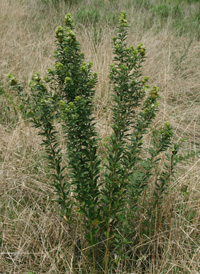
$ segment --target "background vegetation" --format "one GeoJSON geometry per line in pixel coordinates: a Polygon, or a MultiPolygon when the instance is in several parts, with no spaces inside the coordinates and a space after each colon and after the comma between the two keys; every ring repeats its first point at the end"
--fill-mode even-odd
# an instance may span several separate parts
{"type": "MultiPolygon", "coordinates": [[[[51,179],[48,174],[47,166],[41,153],[40,140],[36,130],[25,124],[19,114],[18,105],[13,91],[6,88],[5,78],[8,72],[12,72],[25,83],[29,81],[34,73],[38,70],[43,76],[47,68],[52,66],[54,62],[52,55],[55,49],[55,28],[61,24],[65,14],[69,11],[75,19],[77,36],[88,61],[92,61],[94,65],[94,71],[98,72],[98,82],[97,91],[94,99],[97,130],[104,143],[110,132],[110,126],[111,119],[110,106],[111,100],[108,74],[112,56],[111,39],[114,35],[120,10],[126,10],[131,25],[129,39],[130,46],[143,42],[147,49],[147,59],[143,68],[144,75],[149,75],[152,86],[156,83],[160,88],[161,101],[157,124],[162,123],[167,120],[172,124],[179,139],[187,138],[182,147],[178,172],[172,186],[174,193],[170,200],[166,200],[165,207],[167,212],[169,205],[172,212],[172,220],[169,239],[165,240],[165,233],[158,238],[164,243],[165,253],[161,260],[146,266],[146,273],[199,273],[200,269],[199,259],[200,251],[199,239],[200,187],[199,157],[200,125],[199,91],[200,87],[199,73],[200,53],[200,5],[198,1],[186,0],[151,1],[83,0],[70,1],[42,0],[33,1],[13,0],[1,0],[0,19],[1,27],[0,56],[1,60],[0,69],[0,150],[1,170],[0,193],[1,197],[0,210],[1,214],[0,231],[0,273],[64,273],[60,269],[70,269],[67,258],[71,256],[66,251],[68,230],[62,218],[58,216],[58,205],[52,201],[55,195],[50,185],[51,179]]],[[[141,273],[148,254],[147,250],[138,258],[137,267],[131,273],[141,273]]],[[[141,246],[147,242],[154,244],[155,238],[141,239],[141,246]]]]}

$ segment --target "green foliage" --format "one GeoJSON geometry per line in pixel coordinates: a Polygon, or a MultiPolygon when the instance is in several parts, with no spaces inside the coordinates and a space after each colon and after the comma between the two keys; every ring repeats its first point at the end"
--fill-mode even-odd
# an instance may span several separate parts
{"type": "Polygon", "coordinates": [[[99,22],[100,18],[100,14],[97,8],[91,8],[89,9],[83,6],[76,12],[76,20],[82,24],[87,25],[94,25],[99,22]]]}
{"type": "Polygon", "coordinates": [[[157,14],[165,18],[167,18],[169,16],[170,12],[170,7],[166,4],[158,4],[160,5],[153,6],[153,11],[157,14]]]}
{"type": "MultiPolygon", "coordinates": [[[[65,27],[59,26],[56,31],[57,47],[55,54],[56,61],[53,69],[48,69],[47,75],[42,79],[38,72],[34,74],[29,85],[30,92],[26,94],[13,75],[9,74],[10,85],[15,87],[21,102],[21,108],[23,116],[29,119],[33,126],[38,128],[38,132],[42,137],[42,144],[45,148],[49,167],[52,174],[52,185],[58,197],[57,201],[61,209],[61,214],[73,231],[74,222],[79,222],[80,242],[75,244],[81,248],[82,264],[86,256],[86,264],[91,273],[104,273],[109,273],[113,267],[117,268],[122,263],[126,256],[131,259],[133,255],[129,252],[130,244],[134,245],[138,243],[139,238],[145,236],[150,237],[161,231],[165,221],[162,211],[162,203],[165,197],[170,194],[170,183],[177,160],[178,144],[173,143],[173,130],[168,121],[159,128],[154,126],[154,121],[158,109],[159,89],[155,86],[150,88],[148,84],[148,77],[142,77],[141,67],[146,57],[146,48],[141,42],[136,48],[127,46],[128,25],[125,12],[121,12],[120,20],[116,37],[113,38],[113,51],[114,57],[109,76],[113,90],[112,119],[112,134],[108,138],[105,155],[103,161],[98,149],[99,141],[95,128],[95,120],[93,112],[93,99],[95,92],[94,88],[97,82],[97,74],[92,72],[92,63],[84,63],[84,57],[74,31],[74,25],[70,13],[65,16],[65,27]],[[64,137],[67,152],[65,153],[58,138],[61,133],[64,137]],[[62,124],[62,131],[58,132],[58,123],[62,124]],[[64,162],[63,157],[67,157],[67,166],[64,162]]],[[[76,250],[73,248],[74,265],[78,264],[76,250]]],[[[77,239],[72,232],[71,239],[72,247],[77,239]]],[[[138,251],[143,253],[143,247],[138,251]]]]}
{"type": "Polygon", "coordinates": [[[43,3],[42,4],[48,5],[52,4],[55,8],[61,3],[63,2],[71,6],[72,5],[78,4],[83,0],[39,0],[43,3]]]}
{"type": "Polygon", "coordinates": [[[18,107],[15,98],[15,94],[11,92],[8,92],[1,81],[0,82],[0,123],[5,125],[9,124],[13,127],[15,126],[19,118],[18,111],[18,107]]]}
{"type": "MultiPolygon", "coordinates": [[[[157,30],[166,26],[166,21],[173,32],[177,35],[189,35],[198,39],[200,38],[199,17],[199,9],[200,7],[199,0],[132,0],[128,0],[123,2],[124,7],[129,11],[136,10],[136,13],[139,13],[139,18],[138,23],[142,24],[145,29],[154,28],[157,30]]],[[[112,0],[113,1],[99,0],[88,1],[80,0],[38,0],[38,2],[47,6],[53,5],[57,9],[62,8],[62,4],[65,3],[69,8],[74,6],[76,7],[74,15],[76,22],[87,27],[94,28],[94,44],[97,39],[97,32],[98,34],[98,40],[101,35],[99,33],[103,26],[108,25],[112,27],[116,25],[118,20],[117,14],[120,8],[120,1],[112,0]]]]}
{"type": "Polygon", "coordinates": [[[154,1],[150,0],[144,0],[142,1],[138,0],[134,2],[130,0],[127,4],[127,8],[131,7],[134,3],[136,9],[140,12],[142,11],[144,15],[143,21],[144,23],[144,28],[155,27],[157,30],[166,26],[166,21],[176,35],[188,35],[188,34],[192,37],[199,39],[200,35],[199,22],[199,13],[200,5],[198,0],[161,0],[163,1],[157,0],[154,1]]]}

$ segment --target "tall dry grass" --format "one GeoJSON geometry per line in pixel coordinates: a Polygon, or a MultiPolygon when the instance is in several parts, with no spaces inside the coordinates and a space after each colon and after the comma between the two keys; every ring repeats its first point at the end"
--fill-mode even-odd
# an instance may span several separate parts
{"type": "MultiPolygon", "coordinates": [[[[161,91],[160,110],[157,123],[168,120],[174,127],[178,138],[188,138],[181,150],[181,155],[188,155],[188,159],[180,163],[176,177],[171,186],[173,190],[170,200],[166,200],[166,214],[173,213],[170,225],[169,238],[164,233],[155,239],[144,239],[153,246],[157,240],[163,243],[164,253],[160,261],[153,261],[148,267],[148,274],[169,273],[189,273],[196,274],[200,272],[200,170],[199,147],[200,139],[200,79],[200,42],[187,36],[177,37],[171,31],[168,24],[160,31],[156,32],[154,26],[144,31],[142,12],[136,14],[133,6],[128,10],[131,25],[129,40],[130,44],[136,45],[140,41],[146,45],[148,58],[143,69],[145,75],[150,76],[151,83],[159,86],[161,91]]],[[[1,116],[11,115],[11,122],[4,117],[0,126],[0,157],[1,161],[0,188],[0,273],[6,274],[10,273],[22,274],[32,270],[38,273],[73,273],[72,264],[70,253],[71,248],[68,244],[69,232],[65,222],[58,215],[57,205],[52,201],[55,197],[50,185],[51,181],[49,176],[37,132],[24,122],[21,118],[17,119],[11,110],[7,112],[7,103],[5,98],[1,96],[0,103],[2,108],[1,116]]],[[[54,61],[52,53],[55,49],[54,34],[56,26],[60,24],[65,13],[70,12],[75,13],[79,6],[69,6],[63,3],[56,9],[52,6],[47,7],[40,5],[39,1],[1,0],[0,5],[0,61],[0,77],[3,82],[8,72],[12,72],[25,83],[30,80],[33,73],[37,71],[44,75],[47,68],[51,67],[54,61]]],[[[109,65],[112,61],[111,38],[114,34],[114,28],[107,25],[103,26],[99,43],[95,45],[93,39],[93,28],[79,24],[76,33],[87,59],[93,62],[94,70],[98,72],[99,78],[95,100],[95,111],[97,122],[97,129],[103,141],[109,135],[111,114],[109,108],[111,101],[111,94],[108,77],[109,65]]],[[[142,273],[140,269],[148,253],[148,249],[145,254],[139,258],[137,263],[138,267],[130,273],[142,273]]],[[[117,9],[123,9],[123,2],[119,2],[117,9]]],[[[75,225],[74,232],[78,234],[78,229],[75,225]]]]}

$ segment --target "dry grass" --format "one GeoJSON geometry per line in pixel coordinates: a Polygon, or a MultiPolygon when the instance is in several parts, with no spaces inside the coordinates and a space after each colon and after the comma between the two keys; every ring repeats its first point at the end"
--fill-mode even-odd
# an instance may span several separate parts
{"type": "MultiPolygon", "coordinates": [[[[151,84],[159,85],[161,92],[161,101],[158,122],[170,121],[174,127],[178,138],[187,137],[187,141],[182,150],[182,154],[189,153],[193,155],[189,160],[179,165],[179,170],[173,183],[173,193],[170,199],[166,201],[166,213],[170,207],[173,212],[168,239],[164,233],[155,239],[147,239],[152,246],[156,245],[155,241],[161,241],[164,247],[164,255],[160,261],[153,261],[149,268],[149,274],[164,273],[189,273],[196,274],[200,272],[200,247],[199,243],[200,217],[200,161],[199,157],[200,129],[200,109],[199,104],[200,76],[200,42],[195,40],[191,41],[186,37],[174,37],[167,25],[162,31],[155,34],[153,27],[144,33],[141,24],[137,23],[136,28],[130,27],[129,43],[135,45],[140,41],[146,45],[148,58],[143,69],[145,75],[150,75],[151,84]]],[[[22,121],[13,117],[15,125],[5,122],[0,125],[0,154],[1,164],[0,195],[1,199],[0,208],[0,273],[4,274],[13,273],[20,274],[32,271],[39,273],[72,273],[70,255],[71,247],[67,244],[70,236],[66,223],[58,215],[57,205],[53,202],[54,195],[44,159],[41,152],[40,140],[36,131],[22,121]]],[[[56,10],[52,7],[46,8],[40,6],[37,1],[13,1],[1,0],[0,7],[0,49],[0,75],[3,80],[8,72],[12,72],[20,79],[25,82],[29,81],[32,74],[37,71],[44,75],[47,68],[53,64],[52,54],[55,49],[54,40],[54,32],[57,25],[61,24],[64,14],[75,9],[64,5],[56,10]]],[[[111,38],[114,33],[113,28],[105,27],[102,32],[100,42],[96,47],[92,41],[92,30],[79,26],[77,35],[87,59],[94,63],[94,70],[98,72],[99,78],[95,100],[95,112],[97,119],[97,127],[101,138],[108,136],[110,130],[109,125],[111,115],[109,111],[111,100],[108,79],[109,64],[112,60],[111,38]]],[[[140,274],[140,267],[145,258],[141,257],[138,261],[138,274],[140,274]]],[[[129,13],[133,12],[132,25],[139,19],[137,14],[134,18],[134,13],[131,9],[129,13]]],[[[3,108],[7,104],[3,97],[0,102],[3,108]]],[[[9,116],[9,112],[1,112],[9,116]]],[[[119,9],[123,8],[121,3],[119,9]]]]}

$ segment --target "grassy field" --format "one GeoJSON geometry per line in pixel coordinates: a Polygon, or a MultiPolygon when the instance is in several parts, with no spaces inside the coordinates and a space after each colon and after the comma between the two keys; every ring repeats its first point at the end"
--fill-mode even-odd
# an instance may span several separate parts
{"type": "MultiPolygon", "coordinates": [[[[0,60],[0,161],[1,165],[0,182],[0,273],[4,274],[87,273],[80,270],[75,271],[68,263],[70,256],[70,249],[66,250],[68,239],[68,232],[64,221],[58,214],[58,205],[54,202],[55,194],[50,184],[51,180],[43,156],[44,152],[40,145],[41,140],[36,131],[28,124],[24,122],[19,113],[18,101],[12,90],[7,87],[6,79],[9,72],[15,74],[26,87],[32,76],[37,71],[44,76],[47,69],[52,66],[54,62],[53,53],[55,49],[55,28],[61,24],[66,13],[70,12],[75,20],[77,36],[87,60],[93,62],[95,70],[98,74],[98,81],[95,98],[95,113],[97,124],[97,130],[103,141],[110,133],[110,127],[111,115],[109,107],[112,101],[108,75],[112,57],[112,49],[111,40],[115,33],[120,11],[125,9],[130,24],[129,33],[129,44],[134,46],[141,42],[145,44],[147,51],[147,58],[142,72],[150,77],[150,84],[160,86],[160,110],[156,123],[168,121],[172,124],[178,139],[185,139],[182,145],[180,153],[180,161],[175,178],[172,183],[173,195],[165,203],[166,212],[169,207],[172,212],[172,217],[168,239],[164,235],[158,235],[156,241],[162,241],[164,245],[164,251],[159,261],[153,262],[146,266],[145,274],[177,273],[192,274],[200,274],[200,111],[200,66],[200,4],[198,0],[170,0],[166,1],[144,0],[129,0],[125,1],[117,0],[73,0],[69,1],[43,0],[0,0],[0,60]]],[[[119,269],[117,273],[124,273],[141,274],[148,251],[147,249],[137,261],[137,267],[130,270],[119,269]]],[[[141,246],[147,241],[153,245],[156,239],[150,238],[141,242],[141,246]]]]}

